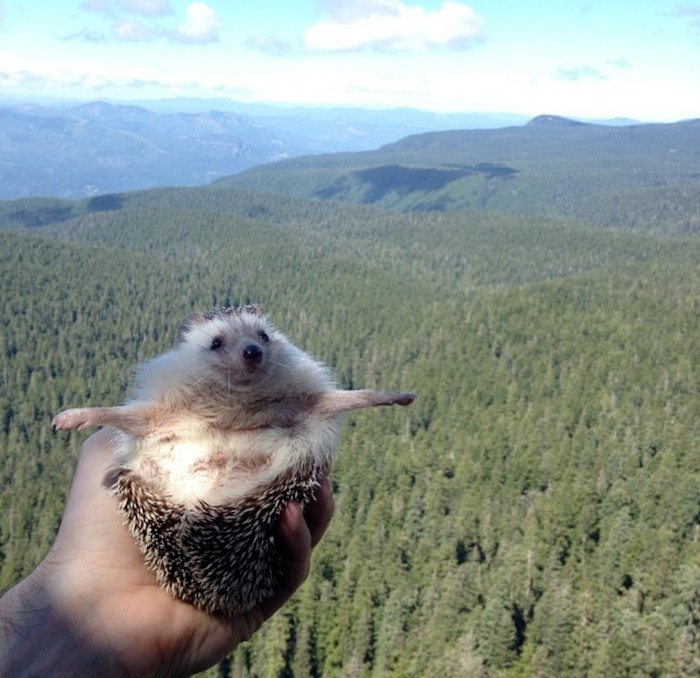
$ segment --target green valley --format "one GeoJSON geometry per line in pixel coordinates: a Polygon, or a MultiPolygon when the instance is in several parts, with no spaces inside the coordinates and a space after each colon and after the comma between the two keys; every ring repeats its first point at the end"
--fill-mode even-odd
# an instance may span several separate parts
{"type": "Polygon", "coordinates": [[[61,515],[81,438],[52,432],[51,416],[64,407],[117,403],[124,397],[134,365],[168,347],[181,316],[216,304],[260,302],[289,338],[330,365],[344,388],[379,387],[416,391],[418,400],[408,409],[347,416],[332,479],[337,511],[328,533],[315,552],[310,577],[288,606],[222,664],[206,676],[695,676],[700,668],[700,194],[696,121],[654,128],[650,134],[544,120],[525,133],[493,130],[412,137],[372,153],[320,156],[263,166],[211,186],[114,194],[77,202],[37,199],[0,203],[0,469],[0,586],[6,588],[33,568],[49,548],[61,515]]]}

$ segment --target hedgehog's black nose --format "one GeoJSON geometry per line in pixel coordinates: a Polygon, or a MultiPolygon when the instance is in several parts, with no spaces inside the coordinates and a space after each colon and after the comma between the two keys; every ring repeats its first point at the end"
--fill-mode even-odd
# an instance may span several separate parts
{"type": "Polygon", "coordinates": [[[260,361],[263,355],[263,351],[258,345],[254,344],[250,344],[244,348],[243,353],[243,357],[245,361],[255,362],[260,361]]]}

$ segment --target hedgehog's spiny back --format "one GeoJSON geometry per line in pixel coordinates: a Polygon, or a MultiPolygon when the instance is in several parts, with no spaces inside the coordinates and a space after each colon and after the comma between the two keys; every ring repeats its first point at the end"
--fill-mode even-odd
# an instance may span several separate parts
{"type": "Polygon", "coordinates": [[[203,502],[193,508],[186,508],[156,494],[134,473],[125,469],[118,474],[113,489],[119,500],[119,508],[149,567],[155,573],[157,581],[173,595],[209,613],[231,616],[248,610],[273,594],[280,575],[280,562],[273,535],[274,527],[285,505],[292,501],[304,504],[313,498],[319,470],[310,465],[299,474],[287,474],[259,493],[230,506],[212,506],[203,502]]]}

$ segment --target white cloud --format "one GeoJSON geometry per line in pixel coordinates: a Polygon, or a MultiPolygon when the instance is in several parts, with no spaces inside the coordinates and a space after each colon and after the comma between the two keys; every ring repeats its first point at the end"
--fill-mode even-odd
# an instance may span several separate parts
{"type": "Polygon", "coordinates": [[[700,16],[700,5],[696,4],[677,3],[672,11],[672,15],[679,16],[688,16],[695,17],[700,16]]]}
{"type": "Polygon", "coordinates": [[[115,23],[112,29],[115,37],[119,40],[125,42],[146,42],[151,41],[160,37],[159,31],[137,20],[123,20],[115,23]]]}
{"type": "Polygon", "coordinates": [[[162,16],[173,13],[169,0],[117,0],[118,7],[125,12],[143,16],[162,16]]]}
{"type": "Polygon", "coordinates": [[[627,69],[632,68],[632,65],[625,56],[621,56],[616,58],[607,59],[605,63],[609,66],[615,68],[623,69],[627,69]]]}
{"type": "Polygon", "coordinates": [[[169,0],[85,0],[81,5],[84,10],[100,14],[106,14],[111,15],[123,12],[136,15],[145,16],[161,16],[173,13],[169,0]]]}
{"type": "Polygon", "coordinates": [[[575,66],[571,67],[565,67],[559,68],[556,72],[555,77],[564,81],[575,82],[586,79],[601,80],[607,79],[607,76],[602,73],[598,70],[589,66],[575,66]]]}
{"type": "Polygon", "coordinates": [[[104,92],[109,96],[124,96],[125,91],[133,98],[139,92],[148,92],[152,94],[178,96],[186,93],[191,94],[201,91],[203,85],[211,88],[212,84],[196,70],[184,68],[172,72],[158,64],[145,65],[138,60],[108,63],[88,60],[63,60],[29,57],[0,49],[0,91],[23,90],[81,98],[92,98],[99,92],[104,92]]]}
{"type": "Polygon", "coordinates": [[[346,52],[370,49],[389,52],[422,51],[440,49],[465,50],[483,38],[483,20],[467,5],[449,0],[438,10],[429,11],[421,7],[409,7],[399,0],[327,0],[320,5],[328,16],[309,27],[304,36],[304,46],[308,51],[346,52]]]}
{"type": "MultiPolygon", "coordinates": [[[[82,4],[83,10],[103,15],[111,24],[111,36],[121,42],[147,42],[167,38],[174,42],[197,44],[203,44],[217,41],[222,24],[214,10],[206,3],[197,1],[192,3],[187,7],[184,19],[176,29],[169,29],[164,26],[162,17],[173,13],[170,0],[85,0],[82,4]],[[144,17],[144,20],[130,17],[144,17]]],[[[95,32],[78,31],[69,37],[73,39],[88,39],[95,32]]]]}
{"type": "Polygon", "coordinates": [[[194,2],[188,6],[186,14],[185,20],[172,35],[173,39],[180,42],[195,43],[205,43],[216,42],[219,37],[219,32],[222,26],[221,22],[216,13],[210,6],[202,2],[194,2]]]}
{"type": "Polygon", "coordinates": [[[632,68],[630,62],[624,57],[606,59],[597,67],[590,65],[571,65],[560,67],[554,74],[555,79],[571,82],[579,82],[587,80],[596,80],[601,81],[613,78],[622,71],[627,71],[632,68]]]}
{"type": "Polygon", "coordinates": [[[291,43],[274,36],[255,35],[248,38],[244,44],[247,48],[275,56],[283,56],[292,53],[293,49],[291,43]]]}
{"type": "Polygon", "coordinates": [[[327,14],[333,19],[339,22],[351,22],[369,15],[392,14],[396,3],[392,0],[318,0],[316,3],[321,13],[327,14]]]}
{"type": "Polygon", "coordinates": [[[672,11],[670,15],[687,20],[690,29],[696,31],[700,30],[700,4],[688,4],[680,3],[675,5],[674,9],[672,11]]]}
{"type": "Polygon", "coordinates": [[[97,44],[103,44],[108,42],[109,40],[108,36],[103,32],[89,29],[83,29],[61,37],[60,39],[66,41],[76,41],[97,44]]]}

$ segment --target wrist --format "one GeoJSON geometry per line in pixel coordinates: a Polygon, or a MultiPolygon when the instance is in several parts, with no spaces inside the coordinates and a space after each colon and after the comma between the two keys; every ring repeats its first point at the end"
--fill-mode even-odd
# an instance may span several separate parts
{"type": "Polygon", "coordinates": [[[81,616],[74,611],[65,609],[50,591],[50,565],[43,563],[34,572],[7,592],[0,600],[0,674],[19,678],[38,675],[67,676],[91,676],[101,674],[104,678],[114,675],[123,675],[109,652],[93,643],[82,627],[81,616]]]}

